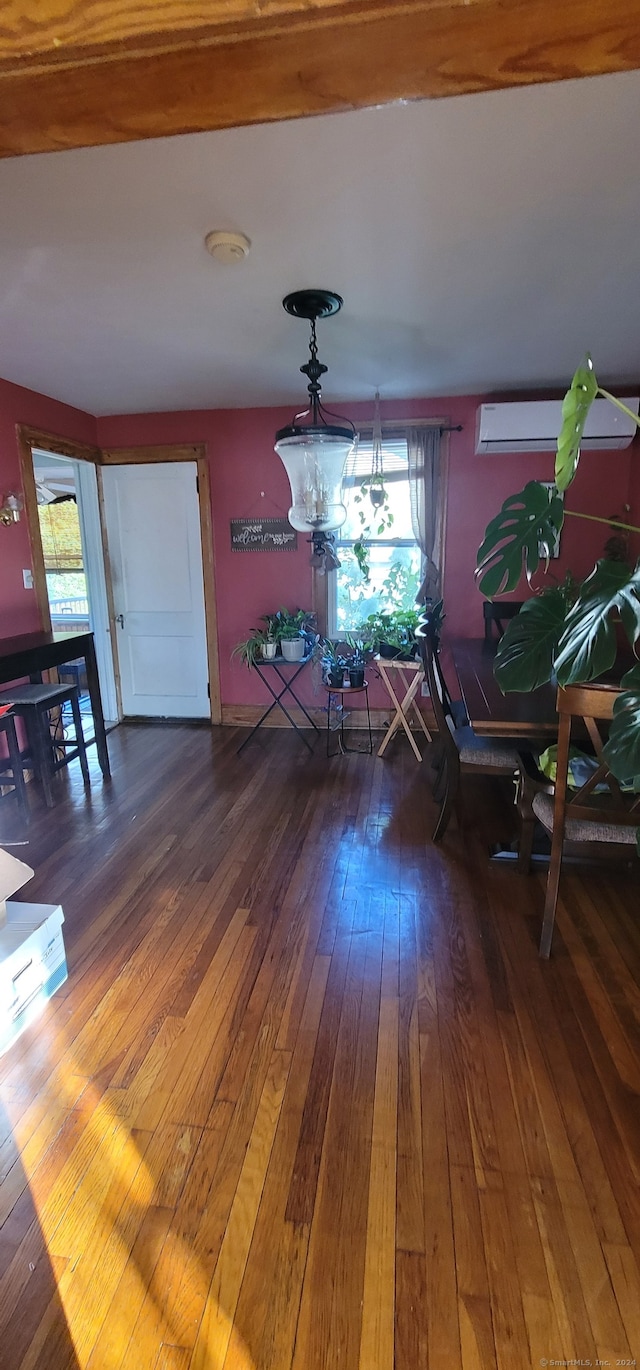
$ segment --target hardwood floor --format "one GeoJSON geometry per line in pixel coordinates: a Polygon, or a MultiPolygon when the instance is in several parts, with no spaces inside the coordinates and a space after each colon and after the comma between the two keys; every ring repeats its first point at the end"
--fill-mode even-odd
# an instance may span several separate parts
{"type": "MultiPolygon", "coordinates": [[[[88,796],[71,768],[56,784],[62,797],[54,810],[34,809],[27,847],[13,849],[38,869],[23,897],[63,903],[69,977],[38,1022],[0,1061],[0,1367],[19,1370],[334,1370],[513,1370],[557,1362],[629,1364],[640,1354],[640,1055],[640,933],[638,880],[621,873],[574,869],[563,878],[552,960],[537,959],[544,880],[489,866],[485,846],[511,820],[507,794],[496,780],[464,778],[472,823],[462,836],[453,825],[441,849],[427,840],[435,819],[425,772],[400,739],[389,758],[309,756],[287,732],[267,732],[238,759],[238,731],[160,726],[119,728],[110,738],[114,781],[104,787],[95,766],[88,796]]],[[[9,803],[0,808],[0,834],[12,836],[9,803]]]]}

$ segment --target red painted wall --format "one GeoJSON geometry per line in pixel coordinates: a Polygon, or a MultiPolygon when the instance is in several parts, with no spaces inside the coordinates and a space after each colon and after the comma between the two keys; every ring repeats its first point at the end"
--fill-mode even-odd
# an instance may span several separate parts
{"type": "MultiPolygon", "coordinates": [[[[72,440],[94,444],[96,440],[96,421],[92,416],[37,393],[0,379],[0,503],[6,493],[22,494],[20,465],[16,434],[16,424],[27,424],[72,440]]],[[[40,626],[34,591],[24,589],[22,571],[32,567],[27,525],[23,517],[19,523],[8,527],[0,526],[0,637],[37,630],[40,626]]]]}
{"type": "MultiPolygon", "coordinates": [[[[448,631],[454,635],[479,636],[482,631],[481,595],[472,588],[476,554],[486,526],[507,496],[520,490],[530,480],[553,480],[554,452],[475,456],[475,411],[482,397],[475,397],[445,403],[459,406],[465,432],[451,435],[446,565],[444,589],[448,631]]],[[[637,506],[640,513],[640,441],[636,438],[631,446],[623,451],[583,452],[575,480],[565,495],[566,516],[561,538],[559,559],[550,560],[548,573],[537,572],[535,588],[561,580],[569,570],[579,579],[591,570],[611,532],[608,528],[571,517],[572,510],[599,516],[621,515],[625,503],[630,503],[630,482],[635,478],[637,506]]],[[[510,597],[518,600],[529,597],[525,580],[510,597]]]]}
{"type": "MultiPolygon", "coordinates": [[[[296,553],[232,553],[230,549],[229,519],[254,514],[267,516],[286,515],[290,502],[289,486],[282,463],[273,450],[275,430],[291,421],[292,407],[274,409],[235,410],[123,416],[98,419],[98,443],[106,447],[140,445],[167,442],[206,442],[210,463],[215,549],[222,704],[260,703],[266,698],[264,686],[241,664],[230,659],[234,644],[247,636],[252,626],[259,626],[261,615],[280,606],[309,608],[311,604],[310,545],[300,533],[296,553]]],[[[382,406],[383,418],[448,415],[450,402],[457,410],[467,402],[455,401],[414,401],[382,406]]],[[[356,422],[371,424],[373,407],[369,403],[340,407],[356,422]]],[[[306,701],[315,703],[308,678],[301,692],[306,701]]],[[[373,705],[387,703],[385,695],[372,695],[373,705]]]]}
{"type": "MultiPolygon", "coordinates": [[[[261,702],[264,689],[246,669],[229,658],[235,642],[246,637],[265,611],[282,605],[308,607],[311,600],[310,548],[301,534],[297,553],[231,553],[229,535],[229,518],[255,513],[267,516],[287,512],[289,496],[285,470],[273,450],[274,431],[291,417],[291,408],[203,411],[95,418],[33,392],[0,380],[0,494],[21,489],[15,423],[28,423],[68,437],[113,447],[166,442],[206,442],[210,463],[215,546],[222,698],[225,704],[261,702]]],[[[506,496],[520,489],[528,480],[553,478],[553,453],[475,457],[476,410],[483,397],[470,396],[382,404],[383,419],[437,417],[463,425],[462,433],[451,433],[445,591],[448,633],[475,636],[482,634],[482,600],[474,582],[475,555],[485,527],[506,496]]],[[[584,453],[577,478],[567,495],[566,508],[604,515],[613,514],[629,503],[640,523],[640,453],[637,442],[624,452],[584,453]]],[[[2,636],[38,627],[34,594],[22,588],[22,568],[31,564],[25,521],[8,529],[0,528],[0,620],[2,636]]],[[[581,576],[591,568],[606,541],[607,529],[568,517],[562,537],[561,557],[550,565],[550,576],[561,578],[568,569],[581,576]]],[[[368,403],[343,407],[356,423],[371,423],[372,405],[368,403]]],[[[527,588],[521,586],[514,597],[525,598],[527,588]]]]}
{"type": "MultiPolygon", "coordinates": [[[[297,553],[231,553],[228,519],[253,513],[265,516],[286,513],[289,503],[288,485],[282,464],[272,449],[275,430],[290,419],[290,408],[196,412],[102,418],[97,421],[98,442],[106,447],[167,442],[206,442],[210,460],[215,546],[222,698],[224,704],[260,702],[264,689],[240,663],[229,661],[233,645],[259,623],[261,614],[280,605],[308,607],[312,599],[308,544],[300,534],[297,553]]],[[[444,590],[449,634],[479,636],[483,632],[482,599],[473,581],[476,553],[486,525],[506,497],[533,479],[553,479],[554,453],[489,456],[474,456],[476,411],[482,397],[471,396],[382,404],[383,419],[439,417],[463,426],[463,432],[451,434],[445,579],[444,590]]],[[[584,454],[576,480],[567,495],[566,506],[590,513],[614,513],[628,501],[632,449],[619,453],[584,454]]],[[[559,559],[551,563],[548,579],[561,578],[569,568],[578,577],[591,568],[606,538],[608,531],[567,517],[559,559]]],[[[372,407],[370,403],[340,407],[357,423],[371,423],[372,407]]],[[[514,597],[525,598],[528,590],[522,585],[514,597]]]]}

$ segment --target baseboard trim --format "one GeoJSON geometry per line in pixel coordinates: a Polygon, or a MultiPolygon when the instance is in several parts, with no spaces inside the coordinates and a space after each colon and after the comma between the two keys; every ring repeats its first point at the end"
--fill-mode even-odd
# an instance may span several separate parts
{"type": "MultiPolygon", "coordinates": [[[[256,725],[264,712],[264,707],[251,705],[222,705],[222,726],[251,727],[256,725]]],[[[386,730],[393,716],[393,710],[371,709],[371,727],[377,731],[386,730]]],[[[367,728],[367,719],[366,710],[354,709],[350,712],[347,727],[360,728],[367,728]]],[[[274,710],[264,724],[264,728],[286,728],[290,726],[280,710],[274,710]]],[[[311,718],[321,730],[326,729],[326,713],[320,707],[310,707],[308,711],[311,718]]],[[[289,710],[298,727],[310,727],[301,710],[294,707],[289,710]]],[[[426,725],[432,733],[436,730],[435,719],[430,710],[422,712],[426,725]]]]}

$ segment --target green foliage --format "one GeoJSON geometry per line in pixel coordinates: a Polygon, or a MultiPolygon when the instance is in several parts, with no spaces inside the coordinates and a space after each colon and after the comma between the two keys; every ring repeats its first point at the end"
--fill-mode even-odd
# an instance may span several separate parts
{"type": "MultiPolygon", "coordinates": [[[[582,584],[566,585],[541,593],[525,603],[504,634],[496,656],[495,673],[502,690],[532,690],[555,674],[561,686],[596,680],[614,666],[617,652],[616,620],[620,621],[634,652],[640,639],[640,561],[633,570],[626,562],[627,540],[615,537],[606,543],[605,554],[582,584]]],[[[508,500],[489,525],[478,555],[477,573],[482,591],[490,597],[517,586],[523,567],[530,579],[542,556],[549,556],[564,518],[560,495],[574,479],[580,456],[580,446],[590,406],[598,392],[630,416],[640,428],[640,419],[618,400],[599,386],[589,357],[585,365],[577,370],[563,404],[562,427],[558,442],[555,486],[549,491],[534,481],[508,500]]],[[[640,790],[640,666],[636,666],[622,679],[625,690],[616,701],[605,757],[619,780],[632,779],[640,790]]],[[[615,533],[640,530],[619,520],[570,511],[568,515],[611,526],[615,533]]]]}
{"type": "Polygon", "coordinates": [[[598,386],[590,356],[587,356],[585,364],[578,368],[563,402],[561,431],[558,438],[555,471],[555,480],[558,491],[563,491],[568,488],[575,476],[580,456],[580,447],[587,417],[592,403],[598,392],[598,386]]]}
{"type": "Polygon", "coordinates": [[[254,667],[256,660],[262,656],[262,646],[267,640],[267,634],[259,629],[252,629],[249,637],[245,640],[237,643],[230,654],[232,659],[238,659],[250,669],[254,667]]]}
{"type": "Polygon", "coordinates": [[[369,615],[363,623],[359,625],[357,631],[360,636],[371,643],[375,650],[379,650],[381,645],[385,644],[408,655],[412,654],[416,641],[416,632],[422,617],[417,610],[410,610],[399,610],[391,613],[379,612],[369,615]]]}
{"type": "Polygon", "coordinates": [[[248,638],[236,644],[231,653],[231,659],[237,658],[250,668],[255,666],[256,659],[261,658],[263,643],[275,641],[279,644],[282,640],[292,640],[302,635],[306,637],[311,645],[315,637],[315,616],[309,611],[300,610],[290,611],[283,607],[273,613],[262,616],[261,621],[267,625],[266,629],[253,628],[248,638]]]}
{"type": "Polygon", "coordinates": [[[357,562],[364,582],[368,583],[370,578],[369,541],[375,530],[376,536],[381,536],[391,528],[394,522],[394,516],[390,508],[383,473],[376,471],[363,478],[358,493],[354,495],[353,501],[358,507],[358,516],[360,524],[360,535],[353,545],[353,554],[357,562]],[[370,505],[372,512],[368,513],[370,505]]]}
{"type": "Polygon", "coordinates": [[[385,603],[391,606],[392,611],[408,609],[414,605],[420,582],[420,577],[417,572],[413,572],[407,564],[400,560],[395,560],[391,565],[388,575],[383,587],[382,596],[385,603]]]}
{"type": "Polygon", "coordinates": [[[503,691],[530,691],[550,680],[553,669],[555,653],[565,625],[568,603],[564,587],[555,587],[526,601],[519,613],[511,619],[498,647],[495,663],[495,675],[503,691]]]}
{"type": "Polygon", "coordinates": [[[340,549],[342,565],[338,582],[337,624],[340,631],[354,630],[353,625],[379,609],[387,613],[413,608],[420,581],[419,564],[412,548],[404,547],[392,552],[393,558],[385,579],[378,578],[384,575],[383,568],[373,568],[368,586],[363,580],[350,548],[340,549]],[[415,558],[416,563],[415,570],[411,563],[415,558]]]}
{"type": "Polygon", "coordinates": [[[283,606],[276,612],[262,616],[262,621],[267,624],[267,634],[270,639],[279,642],[283,640],[291,640],[303,634],[313,632],[315,617],[311,612],[299,609],[290,611],[283,606]]]}
{"type": "Polygon", "coordinates": [[[478,551],[476,572],[481,590],[488,598],[514,590],[517,586],[524,568],[529,580],[538,568],[541,558],[548,561],[562,527],[564,516],[563,502],[555,489],[549,489],[539,482],[531,481],[521,491],[505,500],[500,512],[487,526],[484,539],[478,551]]]}
{"type": "Polygon", "coordinates": [[[351,634],[346,634],[346,641],[351,650],[351,654],[348,660],[348,666],[364,666],[371,658],[374,653],[375,647],[375,643],[369,638],[359,637],[355,637],[351,634]]]}
{"type": "Polygon", "coordinates": [[[634,789],[640,789],[640,665],[636,665],[623,676],[621,683],[625,690],[614,702],[613,718],[608,739],[604,749],[604,758],[618,780],[622,782],[634,779],[634,789]]]}
{"type": "Polygon", "coordinates": [[[631,645],[634,645],[640,633],[640,564],[632,571],[620,563],[600,560],[591,574],[582,585],[578,598],[567,618],[555,657],[555,667],[559,684],[564,685],[585,682],[595,679],[612,668],[616,659],[617,645],[615,626],[611,612],[618,610],[631,645]]]}

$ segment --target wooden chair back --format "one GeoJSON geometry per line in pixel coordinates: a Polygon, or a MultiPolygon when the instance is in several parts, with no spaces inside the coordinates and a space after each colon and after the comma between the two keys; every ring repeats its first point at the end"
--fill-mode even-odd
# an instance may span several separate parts
{"type": "Polygon", "coordinates": [[[431,620],[427,616],[417,630],[416,635],[438,733],[444,741],[448,738],[457,754],[450,729],[451,725],[446,719],[451,719],[454,726],[452,701],[442,669],[439,653],[440,640],[438,631],[431,620]]]}
{"type": "Polygon", "coordinates": [[[505,631],[505,625],[511,618],[515,617],[522,607],[523,602],[511,601],[493,601],[485,600],[483,606],[485,639],[490,642],[497,635],[498,639],[502,637],[505,631]]]}
{"type": "MultiPolygon", "coordinates": [[[[554,922],[567,820],[576,820],[587,824],[612,825],[640,828],[640,795],[624,792],[610,770],[603,755],[605,738],[598,724],[612,720],[614,703],[620,691],[614,686],[592,684],[562,687],[558,689],[557,704],[559,719],[556,777],[554,795],[552,843],[540,952],[542,956],[549,956],[554,922]],[[569,789],[568,780],[572,727],[576,719],[581,720],[587,732],[598,764],[583,785],[576,791],[569,789]]],[[[628,858],[634,848],[625,843],[625,851],[628,858]]]]}

